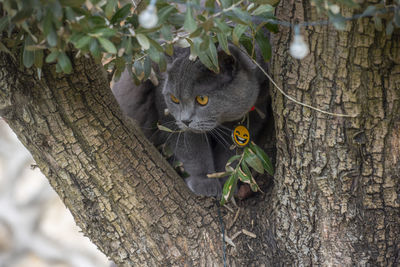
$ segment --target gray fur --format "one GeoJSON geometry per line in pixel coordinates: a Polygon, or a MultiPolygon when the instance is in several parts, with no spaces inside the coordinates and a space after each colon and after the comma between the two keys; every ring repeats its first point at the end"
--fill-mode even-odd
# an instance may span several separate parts
{"type": "MultiPolygon", "coordinates": [[[[156,144],[167,143],[174,152],[176,158],[183,163],[184,169],[191,176],[184,180],[189,187],[196,195],[215,196],[221,196],[224,179],[207,178],[207,174],[216,172],[224,171],[226,162],[235,152],[229,149],[232,144],[230,128],[231,130],[254,105],[265,114],[267,113],[267,84],[265,78],[251,61],[237,47],[229,46],[233,57],[229,57],[222,52],[219,53],[220,73],[216,74],[206,68],[198,61],[189,61],[189,49],[177,49],[168,67],[167,72],[159,75],[160,84],[156,87],[148,81],[138,86],[134,85],[128,72],[124,72],[121,78],[113,87],[113,91],[124,113],[138,121],[147,136],[156,144]],[[158,122],[169,128],[183,132],[174,134],[159,132],[155,134],[153,130],[148,130],[158,122]],[[206,106],[199,105],[194,98],[200,95],[208,96],[209,100],[206,106]],[[181,103],[174,103],[171,99],[172,93],[181,103]],[[170,115],[163,114],[165,109],[169,109],[170,115]]],[[[257,139],[257,135],[266,122],[254,110],[250,115],[250,132],[253,140],[257,139]]]]}

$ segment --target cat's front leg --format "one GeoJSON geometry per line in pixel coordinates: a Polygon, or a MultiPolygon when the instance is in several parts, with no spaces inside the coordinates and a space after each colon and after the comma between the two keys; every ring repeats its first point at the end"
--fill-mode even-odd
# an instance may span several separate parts
{"type": "Polygon", "coordinates": [[[183,163],[184,170],[190,175],[185,181],[190,190],[197,195],[221,197],[222,191],[222,185],[220,179],[208,178],[206,174],[215,173],[214,159],[209,142],[205,134],[200,134],[189,132],[184,132],[182,136],[176,138],[172,143],[175,141],[176,147],[175,155],[179,161],[183,163]]]}
{"type": "Polygon", "coordinates": [[[207,196],[220,198],[222,194],[222,187],[223,189],[222,183],[218,180],[220,179],[211,178],[201,175],[197,175],[199,176],[191,176],[185,179],[185,181],[190,190],[196,194],[197,195],[207,196]]]}

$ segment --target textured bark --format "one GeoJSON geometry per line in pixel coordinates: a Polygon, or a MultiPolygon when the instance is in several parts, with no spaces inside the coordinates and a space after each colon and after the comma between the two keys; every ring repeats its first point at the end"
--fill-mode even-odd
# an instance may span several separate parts
{"type": "MultiPolygon", "coordinates": [[[[273,97],[276,124],[277,148],[276,184],[273,191],[275,235],[279,249],[284,253],[284,263],[306,266],[316,265],[331,266],[398,266],[400,262],[400,183],[399,179],[400,167],[400,35],[398,30],[391,36],[386,36],[384,32],[376,31],[372,18],[364,18],[347,24],[345,31],[337,31],[331,26],[308,27],[303,32],[312,53],[300,62],[288,56],[288,46],[293,33],[291,29],[282,28],[275,40],[275,55],[272,67],[274,78],[285,91],[299,100],[328,111],[355,115],[355,119],[328,116],[290,102],[275,90],[273,97]]],[[[280,19],[293,22],[317,20],[319,16],[303,1],[285,0],[280,3],[277,14],[280,19]]],[[[352,11],[345,11],[344,16],[352,16],[352,11]]]]}
{"type": "MultiPolygon", "coordinates": [[[[37,164],[73,215],[77,224],[98,248],[119,265],[134,266],[223,266],[223,251],[220,220],[215,200],[195,197],[158,152],[132,123],[124,119],[113,97],[102,68],[89,59],[84,58],[74,59],[74,74],[68,75],[55,73],[55,66],[46,65],[43,70],[43,77],[39,80],[32,70],[21,69],[7,54],[0,54],[0,113],[34,157],[37,164]]],[[[257,235],[241,234],[234,241],[235,247],[227,247],[227,265],[232,266],[256,266],[270,262],[276,251],[266,214],[271,212],[263,207],[269,194],[259,194],[250,201],[240,202],[241,209],[233,212],[220,209],[228,237],[244,229],[257,235]]],[[[267,192],[268,180],[262,180],[259,185],[267,192]]]]}
{"type": "Polygon", "coordinates": [[[89,60],[82,58],[75,61],[75,72],[71,75],[56,74],[53,66],[45,67],[42,79],[38,80],[33,72],[28,70],[19,70],[9,57],[2,54],[0,61],[0,108],[4,117],[23,143],[32,153],[38,165],[71,212],[79,226],[103,252],[117,263],[135,266],[151,266],[177,264],[220,263],[222,259],[220,231],[214,204],[209,202],[205,204],[192,197],[181,180],[142,135],[126,122],[120,120],[121,116],[101,68],[89,60]]]}

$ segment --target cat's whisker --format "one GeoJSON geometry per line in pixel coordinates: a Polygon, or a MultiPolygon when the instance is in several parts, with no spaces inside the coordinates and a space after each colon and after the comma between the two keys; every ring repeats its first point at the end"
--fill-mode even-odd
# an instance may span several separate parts
{"type": "Polygon", "coordinates": [[[179,132],[176,142],[174,151],[173,156],[174,154],[173,161],[173,163],[176,159],[176,154],[178,153],[176,153],[178,146],[180,138],[180,136],[182,132],[179,132]]]}
{"type": "Polygon", "coordinates": [[[229,150],[229,145],[226,141],[218,132],[214,129],[210,131],[210,132],[215,139],[222,145],[227,149],[229,150]]]}
{"type": "Polygon", "coordinates": [[[186,136],[186,132],[183,132],[183,141],[186,151],[188,151],[189,146],[187,144],[186,136]]]}
{"type": "Polygon", "coordinates": [[[211,146],[208,139],[207,133],[204,132],[203,134],[202,132],[203,136],[204,136],[209,148],[211,149],[211,146]]]}
{"type": "MultiPolygon", "coordinates": [[[[153,140],[152,140],[156,135],[157,134],[161,132],[162,130],[160,129],[156,126],[151,128],[149,127],[141,127],[142,129],[149,130],[155,130],[152,134],[148,139],[153,142],[153,140]]],[[[169,127],[167,126],[173,126],[175,124],[175,120],[171,120],[171,121],[164,122],[163,124],[159,124],[167,128],[169,127]]]]}
{"type": "Polygon", "coordinates": [[[231,136],[230,131],[231,133],[231,129],[229,132],[230,133],[228,133],[224,131],[226,129],[222,129],[217,127],[214,129],[216,130],[222,134],[223,134],[228,137],[229,137],[231,136]]]}
{"type": "Polygon", "coordinates": [[[221,124],[216,127],[217,128],[218,128],[222,130],[226,130],[226,131],[230,132],[233,130],[221,124]]]}

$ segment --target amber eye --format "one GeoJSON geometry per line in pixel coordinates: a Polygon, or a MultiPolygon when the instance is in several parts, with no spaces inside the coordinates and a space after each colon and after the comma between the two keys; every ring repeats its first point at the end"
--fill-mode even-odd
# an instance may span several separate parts
{"type": "Polygon", "coordinates": [[[175,95],[170,94],[170,97],[173,102],[177,104],[181,103],[180,102],[179,99],[174,96],[175,95]]]}
{"type": "Polygon", "coordinates": [[[208,96],[203,96],[201,95],[196,97],[196,101],[201,105],[203,105],[201,106],[207,105],[209,98],[208,100],[208,96]]]}

